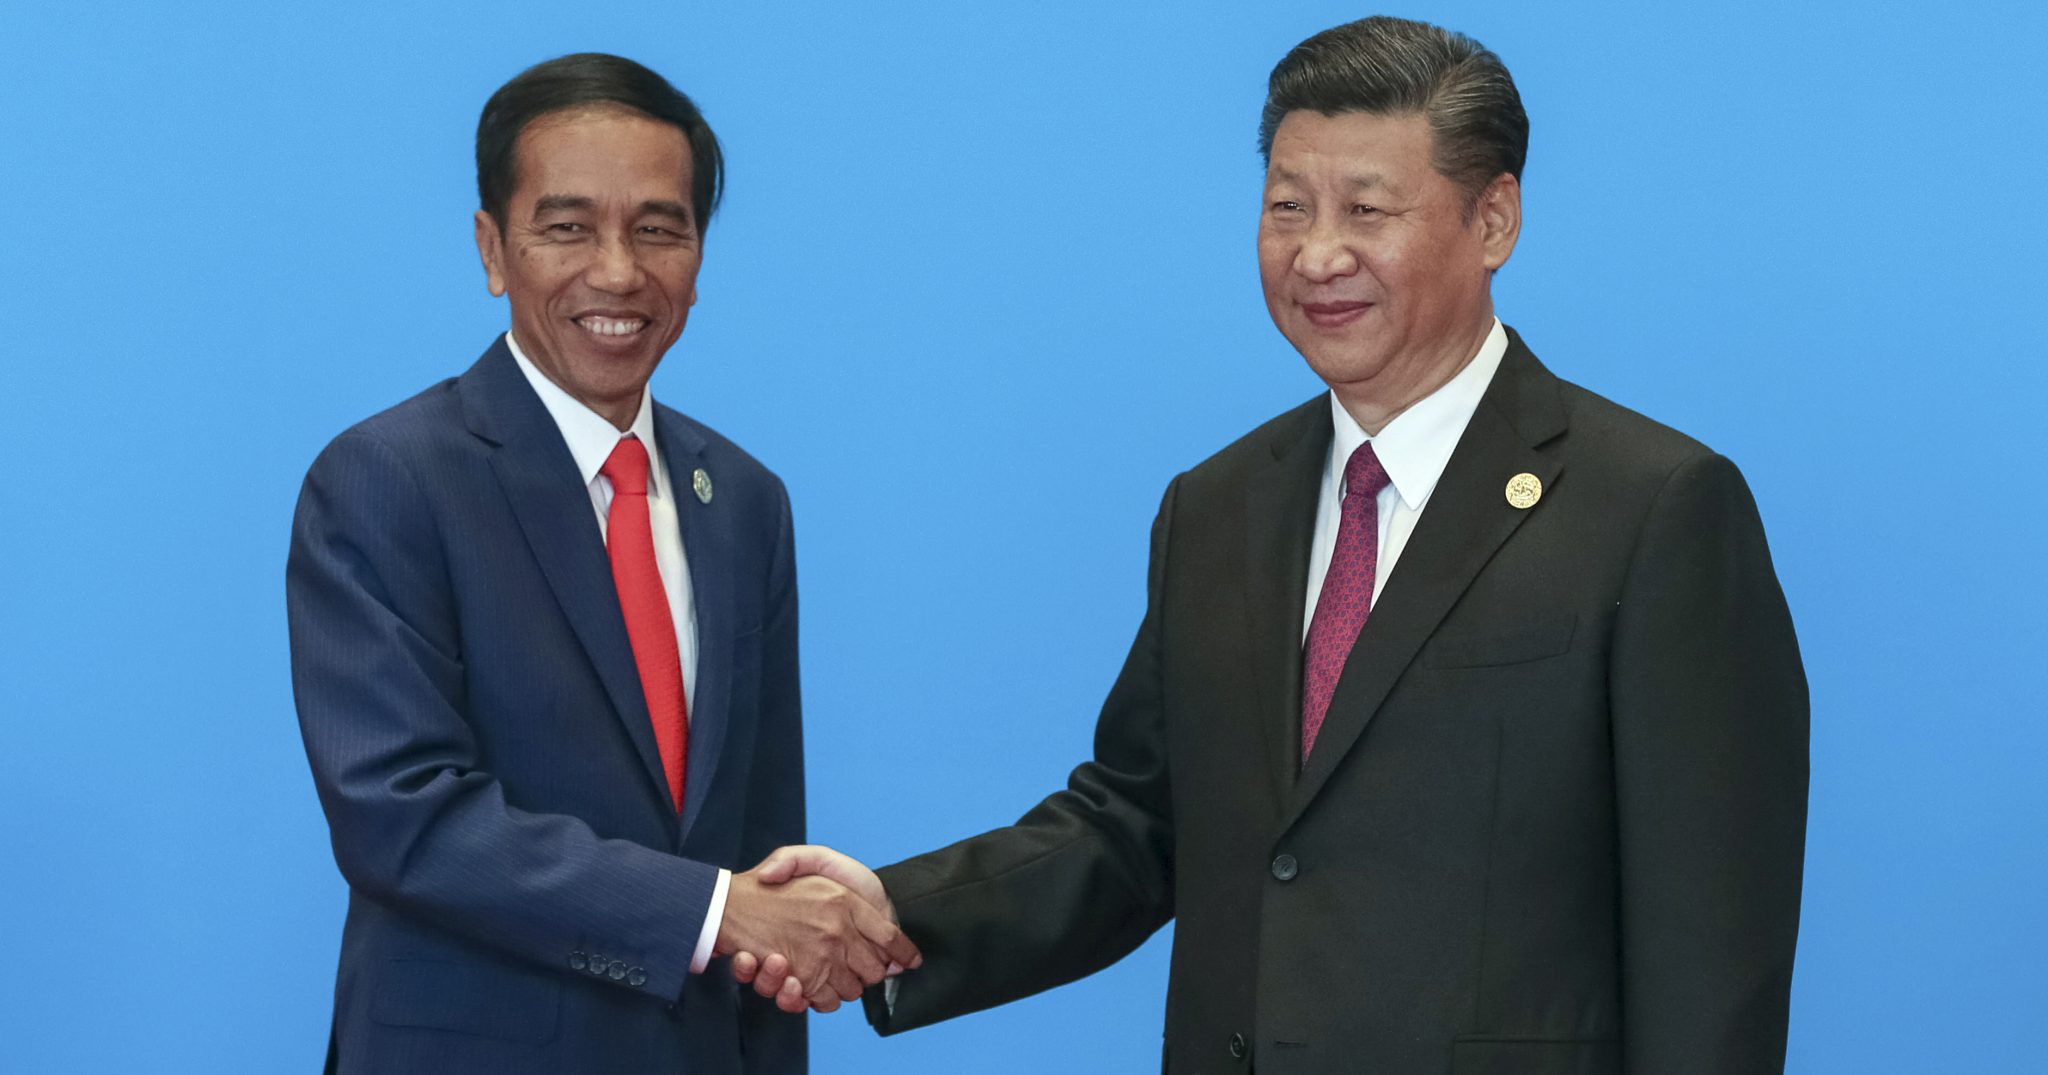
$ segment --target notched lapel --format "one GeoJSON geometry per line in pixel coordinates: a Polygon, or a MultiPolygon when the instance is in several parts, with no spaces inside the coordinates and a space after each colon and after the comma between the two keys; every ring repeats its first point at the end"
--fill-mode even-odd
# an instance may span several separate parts
{"type": "Polygon", "coordinates": [[[676,508],[679,528],[691,582],[697,626],[697,678],[690,707],[684,808],[679,840],[686,840],[715,780],[729,727],[736,624],[732,565],[735,561],[733,520],[729,502],[721,502],[715,494],[719,477],[704,459],[705,439],[674,413],[660,408],[656,413],[656,434],[676,508]],[[708,473],[714,494],[707,504],[695,494],[693,476],[700,467],[708,473]]]}
{"type": "Polygon", "coordinates": [[[588,494],[560,432],[501,341],[461,379],[465,410],[473,432],[498,446],[490,457],[491,467],[552,592],[593,665],[620,721],[640,756],[651,788],[666,802],[667,784],[601,534],[595,523],[588,494]]]}
{"type": "Polygon", "coordinates": [[[1511,331],[1509,350],[1453,454],[1347,660],[1314,749],[1303,771],[1284,824],[1292,825],[1358,741],[1406,668],[1471,582],[1513,532],[1543,504],[1520,510],[1508,503],[1504,487],[1511,476],[1532,473],[1548,488],[1554,487],[1562,466],[1537,448],[1563,431],[1565,424],[1555,378],[1545,371],[1511,331]]]}

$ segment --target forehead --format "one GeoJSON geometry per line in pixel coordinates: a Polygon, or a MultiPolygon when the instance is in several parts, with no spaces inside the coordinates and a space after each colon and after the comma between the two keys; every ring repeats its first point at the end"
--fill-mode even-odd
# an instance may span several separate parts
{"type": "Polygon", "coordinates": [[[517,183],[513,196],[557,194],[599,195],[607,191],[628,190],[635,195],[684,198],[692,181],[692,162],[687,141],[681,129],[622,106],[598,106],[547,113],[533,120],[520,131],[514,150],[517,183]]]}
{"type": "Polygon", "coordinates": [[[1327,115],[1307,109],[1289,112],[1275,131],[1269,162],[1269,179],[1344,180],[1419,181],[1433,170],[1434,137],[1426,116],[1419,112],[1389,114],[1354,112],[1327,115]]]}

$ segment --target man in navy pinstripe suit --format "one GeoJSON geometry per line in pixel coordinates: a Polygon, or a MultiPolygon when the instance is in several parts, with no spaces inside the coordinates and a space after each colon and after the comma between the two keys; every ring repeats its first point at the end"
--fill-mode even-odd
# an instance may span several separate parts
{"type": "Polygon", "coordinates": [[[889,918],[826,878],[770,887],[734,870],[804,837],[796,588],[789,499],[776,476],[717,432],[650,399],[646,381],[683,329],[723,168],[717,143],[695,106],[657,74],[619,57],[583,53],[535,66],[497,91],[479,121],[477,241],[492,292],[508,297],[512,327],[465,372],[345,431],[313,463],[295,516],[287,580],[295,692],[309,759],[350,896],[337,981],[328,1070],[382,1072],[802,1072],[806,1062],[804,1022],[734,985],[720,958],[738,950],[784,953],[813,987],[852,1000],[890,964],[918,961],[889,918]]]}

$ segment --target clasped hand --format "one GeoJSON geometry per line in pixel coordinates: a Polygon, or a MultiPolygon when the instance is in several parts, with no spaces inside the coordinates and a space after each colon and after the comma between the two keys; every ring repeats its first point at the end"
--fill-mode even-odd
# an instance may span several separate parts
{"type": "Polygon", "coordinates": [[[874,873],[850,857],[821,846],[795,846],[778,849],[753,869],[733,875],[714,953],[732,957],[732,975],[788,1012],[836,1010],[841,1002],[859,999],[864,989],[899,971],[920,966],[923,957],[896,924],[888,896],[874,873]]]}

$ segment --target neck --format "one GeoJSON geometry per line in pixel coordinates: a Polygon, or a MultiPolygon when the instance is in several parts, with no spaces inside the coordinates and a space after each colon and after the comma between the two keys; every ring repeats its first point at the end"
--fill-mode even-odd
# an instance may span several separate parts
{"type": "Polygon", "coordinates": [[[1477,354],[1494,324],[1490,305],[1474,332],[1463,333],[1430,352],[1406,361],[1392,363],[1376,377],[1364,381],[1330,385],[1340,404],[1369,436],[1376,436],[1392,421],[1416,403],[1436,392],[1466,368],[1477,354]]]}

